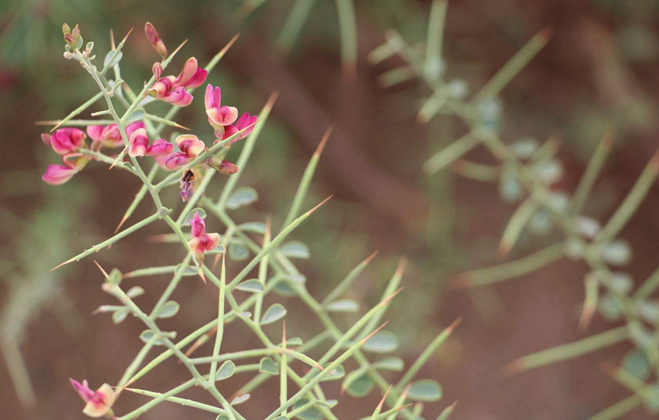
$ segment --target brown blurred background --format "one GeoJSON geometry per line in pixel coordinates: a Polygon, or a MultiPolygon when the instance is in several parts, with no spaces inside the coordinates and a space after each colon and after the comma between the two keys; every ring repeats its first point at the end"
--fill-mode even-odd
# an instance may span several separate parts
{"type": "MultiPolygon", "coordinates": [[[[33,121],[61,118],[97,91],[82,69],[62,58],[61,24],[80,24],[85,41],[94,40],[98,52],[108,48],[111,27],[118,38],[134,27],[122,61],[122,75],[131,86],[140,86],[156,57],[140,31],[146,21],[154,23],[170,49],[184,39],[190,40],[172,68],[192,54],[205,64],[237,31],[242,35],[208,80],[223,87],[223,99],[244,111],[256,112],[274,89],[281,93],[242,183],[259,190],[260,202],[235,218],[244,222],[270,214],[281,223],[304,167],[328,125],[336,127],[317,170],[308,205],[334,193],[332,202],[301,228],[295,237],[309,244],[313,258],[302,265],[312,294],[322,297],[356,264],[378,248],[381,253],[351,293],[355,299],[373,304],[402,254],[410,259],[403,293],[388,316],[401,340],[401,355],[410,363],[434,335],[460,315],[464,320],[453,337],[419,375],[441,381],[445,398],[426,412],[425,418],[435,418],[443,406],[459,401],[452,419],[496,420],[501,419],[584,419],[630,394],[601,371],[603,362],[617,363],[628,348],[623,344],[590,356],[506,378],[501,368],[518,357],[611,328],[599,318],[585,334],[576,331],[586,269],[577,263],[561,262],[538,273],[488,289],[456,292],[443,287],[452,273],[497,263],[495,249],[513,207],[501,203],[494,186],[459,179],[448,173],[426,178],[419,166],[430,154],[453,140],[461,128],[443,120],[422,127],[414,119],[420,92],[414,82],[383,91],[376,83],[378,74],[401,63],[396,58],[375,67],[366,64],[365,55],[382,42],[385,30],[395,28],[412,41],[423,41],[430,2],[407,0],[356,0],[359,58],[355,79],[342,77],[335,1],[316,1],[290,54],[273,45],[293,2],[267,1],[245,18],[239,1],[171,1],[1,0],[0,5],[0,207],[2,338],[10,349],[18,342],[38,401],[34,408],[21,407],[4,363],[0,364],[0,397],[4,419],[82,418],[80,401],[68,384],[68,377],[87,378],[93,385],[116,381],[141,346],[138,336],[143,328],[133,319],[114,327],[108,315],[90,315],[99,305],[115,303],[99,289],[103,279],[90,259],[49,274],[51,267],[110,235],[139,187],[131,177],[94,165],[65,186],[49,187],[39,179],[47,164],[56,160],[42,144],[33,121]]],[[[444,52],[450,78],[466,79],[473,93],[536,32],[549,24],[555,35],[549,44],[503,92],[505,139],[558,137],[564,141],[560,155],[567,169],[562,187],[571,191],[606,127],[616,129],[616,148],[586,212],[602,219],[619,203],[658,146],[657,90],[659,86],[659,1],[580,0],[576,1],[458,0],[449,3],[444,52]]],[[[630,273],[643,280],[656,266],[658,222],[654,210],[659,203],[656,186],[622,236],[633,244],[635,253],[630,273]]],[[[96,256],[102,265],[126,271],[143,266],[165,265],[169,249],[157,252],[146,236],[161,232],[156,228],[134,235],[96,256]]],[[[176,295],[183,313],[165,324],[171,330],[190,331],[215,316],[215,300],[197,279],[183,282],[176,295]]],[[[143,380],[142,388],[166,391],[188,377],[185,369],[171,362],[143,380]]],[[[140,417],[146,419],[211,419],[213,415],[166,403],[140,417]]],[[[367,416],[380,398],[374,391],[365,403],[342,396],[336,413],[344,419],[367,416]]],[[[199,100],[179,114],[177,121],[193,130],[204,125],[199,100]]],[[[140,303],[150,308],[166,278],[134,280],[148,291],[140,303]]],[[[231,327],[226,351],[257,343],[246,331],[231,327]]],[[[514,259],[544,245],[525,237],[514,259]]],[[[253,401],[275,402],[272,386],[252,394],[253,401]]],[[[299,319],[289,327],[308,337],[315,327],[299,319]]],[[[271,410],[251,403],[246,418],[260,418],[271,410]]],[[[141,399],[126,395],[125,407],[136,407],[141,399]]],[[[625,418],[652,418],[641,408],[625,418]]],[[[145,203],[136,213],[135,221],[152,211],[145,203]]],[[[225,386],[230,393],[243,382],[234,378],[225,386]]],[[[286,304],[303,314],[303,308],[291,301],[286,304]]]]}

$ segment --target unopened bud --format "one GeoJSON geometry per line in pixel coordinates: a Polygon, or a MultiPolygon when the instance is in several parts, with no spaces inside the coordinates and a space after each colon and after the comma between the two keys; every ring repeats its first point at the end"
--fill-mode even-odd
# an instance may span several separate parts
{"type": "Polygon", "coordinates": [[[75,50],[81,47],[83,41],[82,40],[80,32],[80,28],[77,24],[71,32],[70,27],[64,23],[63,28],[64,39],[70,48],[75,50]]]}
{"type": "Polygon", "coordinates": [[[158,54],[164,59],[167,55],[167,49],[164,43],[160,37],[159,37],[158,33],[153,25],[148,21],[145,26],[145,34],[147,38],[158,54]]]}
{"type": "Polygon", "coordinates": [[[88,42],[86,46],[86,51],[87,53],[91,53],[94,47],[94,42],[88,42]]]}
{"type": "Polygon", "coordinates": [[[62,31],[64,35],[72,33],[71,32],[71,30],[69,26],[65,23],[64,22],[62,29],[62,31]]]}
{"type": "Polygon", "coordinates": [[[223,160],[217,157],[212,157],[206,160],[206,164],[212,168],[218,171],[224,175],[231,175],[236,173],[240,170],[235,164],[225,160],[223,160]]]}
{"type": "Polygon", "coordinates": [[[160,62],[155,62],[152,68],[152,72],[156,79],[156,80],[160,79],[163,71],[163,68],[160,62]]]}

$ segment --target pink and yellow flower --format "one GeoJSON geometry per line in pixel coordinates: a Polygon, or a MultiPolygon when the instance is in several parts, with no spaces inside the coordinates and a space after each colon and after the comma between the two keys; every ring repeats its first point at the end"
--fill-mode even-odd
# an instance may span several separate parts
{"type": "MultiPolygon", "coordinates": [[[[87,133],[92,140],[91,148],[97,150],[102,147],[114,148],[123,146],[123,143],[120,131],[117,124],[110,124],[108,125],[91,125],[87,127],[87,133]]],[[[145,124],[140,121],[129,124],[126,128],[126,133],[129,138],[136,130],[145,128],[145,124]]]]}
{"type": "Polygon", "coordinates": [[[130,135],[128,154],[133,157],[154,156],[158,159],[158,157],[164,157],[170,154],[173,149],[173,145],[164,139],[157,139],[151,144],[149,144],[149,139],[145,128],[139,128],[130,135]]]}
{"type": "Polygon", "coordinates": [[[194,88],[200,86],[205,80],[207,76],[207,71],[199,67],[196,58],[191,57],[186,62],[181,72],[177,77],[169,76],[159,78],[153,85],[149,91],[149,94],[159,100],[178,106],[183,107],[189,105],[193,99],[192,95],[185,88],[194,88]]]}
{"type": "Polygon", "coordinates": [[[212,251],[219,245],[220,239],[220,235],[217,233],[211,233],[209,234],[205,232],[205,223],[197,211],[190,222],[193,238],[188,243],[196,258],[199,262],[203,261],[205,252],[212,251]]]}
{"type": "Polygon", "coordinates": [[[210,83],[207,87],[205,95],[205,103],[206,113],[209,118],[209,123],[219,134],[218,137],[223,134],[227,126],[229,126],[235,122],[238,116],[238,112],[237,108],[228,106],[221,106],[221,90],[219,86],[214,88],[210,83]]]}
{"type": "Polygon", "coordinates": [[[53,149],[57,154],[64,155],[76,152],[84,145],[84,140],[86,139],[86,135],[83,131],[76,128],[63,128],[57,130],[51,135],[46,133],[42,134],[42,139],[45,144],[53,149]]]}
{"type": "Polygon", "coordinates": [[[104,416],[109,412],[111,412],[111,407],[115,399],[115,394],[111,386],[107,384],[103,384],[98,390],[94,391],[90,389],[86,380],[84,380],[82,384],[70,378],[71,385],[86,403],[83,413],[90,417],[96,418],[104,416]]]}
{"type": "Polygon", "coordinates": [[[164,43],[160,37],[159,37],[158,33],[153,25],[148,21],[145,26],[145,34],[147,38],[158,54],[164,59],[167,55],[167,49],[164,43]]]}
{"type": "Polygon", "coordinates": [[[175,170],[184,166],[193,160],[206,149],[205,143],[196,136],[191,134],[184,135],[180,135],[175,139],[176,144],[180,151],[173,153],[159,161],[164,168],[170,170],[175,170]]]}

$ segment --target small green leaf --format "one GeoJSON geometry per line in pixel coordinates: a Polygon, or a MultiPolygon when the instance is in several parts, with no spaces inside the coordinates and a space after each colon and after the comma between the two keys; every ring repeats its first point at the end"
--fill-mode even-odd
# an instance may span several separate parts
{"type": "Polygon", "coordinates": [[[262,318],[261,323],[263,325],[271,324],[281,319],[286,315],[287,311],[285,307],[279,303],[275,303],[267,309],[262,318]]]}
{"type": "Polygon", "coordinates": [[[249,258],[250,252],[246,247],[241,244],[236,242],[232,242],[229,247],[228,254],[231,259],[235,261],[243,261],[249,258]]]}
{"type": "Polygon", "coordinates": [[[129,314],[129,310],[127,309],[120,309],[122,310],[118,310],[113,313],[112,318],[113,323],[118,324],[125,320],[128,314],[129,314]]]}
{"type": "Polygon", "coordinates": [[[265,223],[259,222],[248,222],[238,225],[238,226],[242,231],[246,232],[250,232],[262,235],[264,235],[266,231],[266,227],[265,223]]]}
{"type": "Polygon", "coordinates": [[[359,309],[359,303],[352,299],[341,299],[330,303],[327,307],[327,310],[331,312],[357,312],[359,309]]]}
{"type": "Polygon", "coordinates": [[[226,379],[227,379],[232,376],[235,372],[236,367],[233,361],[229,360],[226,360],[221,366],[218,370],[216,374],[216,380],[219,381],[226,379]]]}
{"type": "Polygon", "coordinates": [[[372,367],[376,369],[395,371],[402,371],[404,368],[404,362],[402,358],[398,357],[387,357],[372,364],[372,367]]]}
{"type": "MultiPolygon", "coordinates": [[[[322,412],[317,408],[313,406],[299,413],[296,418],[303,420],[321,420],[325,418],[322,412]]],[[[294,404],[293,409],[296,409],[305,405],[309,403],[309,400],[306,398],[302,398],[294,404]]]]}
{"type": "Polygon", "coordinates": [[[373,336],[364,344],[362,348],[363,350],[375,353],[388,353],[397,350],[399,346],[399,342],[397,337],[393,332],[383,330],[377,333],[373,336]]]}
{"type": "MultiPolygon", "coordinates": [[[[154,339],[153,344],[157,346],[163,345],[163,341],[159,338],[155,338],[156,334],[153,330],[149,329],[144,331],[140,334],[140,338],[143,342],[147,343],[154,339]]],[[[167,333],[163,332],[164,336],[170,339],[174,339],[176,336],[176,332],[169,332],[167,333]]]]}
{"type": "Polygon", "coordinates": [[[344,368],[341,364],[326,374],[321,380],[321,382],[328,381],[333,381],[338,380],[344,377],[346,373],[344,368]]]}
{"type": "Polygon", "coordinates": [[[408,398],[412,400],[420,401],[425,402],[431,402],[438,401],[442,396],[442,389],[439,383],[433,380],[420,380],[413,383],[410,387],[408,393],[408,398]]]}
{"type": "Polygon", "coordinates": [[[145,115],[144,111],[138,109],[134,111],[133,111],[128,120],[129,124],[131,122],[141,121],[140,120],[144,119],[145,115]]]}
{"type": "Polygon", "coordinates": [[[190,226],[190,223],[196,212],[198,212],[200,217],[203,219],[205,219],[207,215],[205,210],[200,207],[196,207],[198,208],[193,208],[186,216],[182,225],[185,226],[190,226]]]}
{"type": "Polygon", "coordinates": [[[145,293],[145,291],[142,287],[138,286],[134,286],[126,292],[126,295],[132,299],[141,295],[145,293]]]}
{"type": "MultiPolygon", "coordinates": [[[[303,345],[303,340],[299,337],[294,337],[290,338],[287,338],[286,343],[287,347],[298,347],[303,345]]],[[[281,347],[283,343],[279,343],[280,348],[281,347]]]]}
{"type": "Polygon", "coordinates": [[[169,318],[175,316],[178,312],[180,308],[179,304],[177,302],[173,301],[167,301],[162,307],[158,313],[158,318],[169,318]]]}
{"type": "Polygon", "coordinates": [[[257,279],[252,279],[241,282],[235,287],[239,290],[252,293],[264,293],[264,287],[262,283],[257,279]]]}
{"type": "Polygon", "coordinates": [[[346,392],[351,396],[356,398],[360,398],[364,397],[370,393],[374,387],[374,383],[372,379],[368,373],[364,373],[359,370],[358,371],[354,371],[347,375],[344,384],[345,387],[347,383],[346,392]]]}
{"type": "Polygon", "coordinates": [[[232,406],[241,404],[245,402],[250,399],[250,394],[243,394],[239,396],[238,396],[232,400],[230,404],[232,405],[232,406]]]}
{"type": "Polygon", "coordinates": [[[306,244],[300,241],[291,241],[279,247],[279,252],[280,252],[289,258],[293,258],[306,259],[310,258],[310,253],[309,249],[306,244]]]}
{"type": "Polygon", "coordinates": [[[258,195],[257,191],[250,187],[243,187],[236,189],[226,202],[226,208],[229,209],[234,210],[244,206],[250,205],[258,200],[258,195]]]}
{"type": "Polygon", "coordinates": [[[104,60],[104,68],[112,67],[120,62],[124,54],[120,51],[112,50],[107,53],[107,54],[104,60]]]}
{"type": "Polygon", "coordinates": [[[182,268],[183,268],[183,272],[182,276],[196,276],[198,275],[198,271],[196,267],[188,265],[184,269],[182,264],[178,264],[174,270],[174,274],[179,274],[182,268]]]}
{"type": "Polygon", "coordinates": [[[260,372],[266,373],[272,375],[279,375],[279,368],[278,364],[271,358],[269,357],[265,357],[260,360],[260,369],[259,367],[260,372]]]}
{"type": "Polygon", "coordinates": [[[621,367],[628,372],[645,381],[650,376],[651,370],[650,362],[645,352],[639,349],[634,348],[627,352],[623,358],[621,363],[621,367]]]}

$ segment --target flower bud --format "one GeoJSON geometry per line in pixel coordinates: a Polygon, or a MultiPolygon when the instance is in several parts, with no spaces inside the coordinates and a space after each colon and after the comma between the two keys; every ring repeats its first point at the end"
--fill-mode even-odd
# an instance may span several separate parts
{"type": "Polygon", "coordinates": [[[159,62],[155,62],[152,68],[152,72],[156,79],[157,80],[161,78],[163,70],[162,64],[159,62]]]}
{"type": "Polygon", "coordinates": [[[64,35],[72,33],[71,32],[71,30],[69,26],[65,23],[64,22],[62,29],[62,31],[64,35]]]}
{"type": "Polygon", "coordinates": [[[167,49],[164,43],[158,34],[154,26],[148,21],[145,26],[145,34],[147,38],[158,54],[164,59],[167,55],[167,49]]]}

